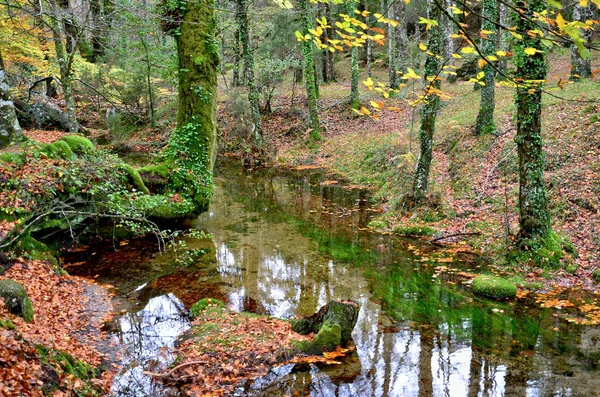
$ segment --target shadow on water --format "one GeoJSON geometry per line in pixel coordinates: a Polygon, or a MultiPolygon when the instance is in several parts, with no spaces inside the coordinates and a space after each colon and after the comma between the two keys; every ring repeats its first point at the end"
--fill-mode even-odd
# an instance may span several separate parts
{"type": "MultiPolygon", "coordinates": [[[[448,255],[407,239],[371,233],[365,229],[373,213],[368,191],[348,184],[321,170],[286,171],[278,168],[250,173],[232,165],[221,164],[216,176],[216,192],[209,211],[198,218],[194,226],[212,233],[215,241],[198,241],[208,253],[198,262],[184,268],[174,265],[174,257],[148,251],[140,255],[134,242],[119,252],[131,252],[126,265],[99,252],[93,268],[87,260],[78,272],[116,286],[118,306],[124,313],[113,326],[123,348],[124,371],[114,384],[116,396],[177,395],[154,384],[140,372],[167,365],[172,359],[163,347],[175,344],[175,336],[190,326],[184,309],[200,298],[211,296],[225,300],[231,307],[286,318],[309,315],[331,299],[355,299],[361,303],[359,319],[353,335],[357,352],[337,366],[299,371],[291,365],[282,366],[238,391],[239,395],[268,396],[298,395],[329,396],[588,396],[600,395],[600,328],[566,323],[555,309],[542,309],[529,298],[507,303],[476,299],[450,276],[434,277],[436,262],[422,259],[448,255]]],[[[464,256],[448,266],[467,270],[475,266],[464,256]]],[[[78,273],[77,260],[66,258],[70,272],[78,273]]]]}

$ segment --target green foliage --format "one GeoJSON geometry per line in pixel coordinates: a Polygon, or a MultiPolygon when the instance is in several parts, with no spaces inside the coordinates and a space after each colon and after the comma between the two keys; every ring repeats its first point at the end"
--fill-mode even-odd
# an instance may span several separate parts
{"type": "Polygon", "coordinates": [[[520,266],[527,264],[532,264],[536,266],[547,267],[556,269],[560,267],[561,261],[564,259],[563,250],[575,255],[576,251],[572,243],[567,238],[559,236],[555,231],[551,230],[543,236],[529,239],[525,239],[520,242],[523,248],[512,250],[508,253],[508,261],[514,265],[520,266]]]}
{"type": "Polygon", "coordinates": [[[96,150],[95,149],[94,145],[89,139],[79,135],[66,135],[62,137],[61,136],[60,140],[66,142],[71,149],[73,153],[80,154],[88,154],[96,150]]]}
{"type": "Polygon", "coordinates": [[[592,273],[592,278],[598,283],[600,283],[600,269],[598,268],[596,268],[592,273]]]}
{"type": "Polygon", "coordinates": [[[485,275],[481,275],[473,279],[472,287],[475,294],[491,298],[510,299],[515,298],[517,290],[516,285],[512,282],[498,277],[485,275]]]}
{"type": "Polygon", "coordinates": [[[0,154],[0,160],[1,162],[17,164],[21,164],[24,162],[24,158],[22,154],[23,153],[5,152],[0,154]]]}

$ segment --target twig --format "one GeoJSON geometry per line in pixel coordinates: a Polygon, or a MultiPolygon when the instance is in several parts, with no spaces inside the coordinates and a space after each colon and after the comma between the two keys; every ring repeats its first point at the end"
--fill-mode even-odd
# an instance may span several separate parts
{"type": "Polygon", "coordinates": [[[155,373],[147,371],[143,371],[143,374],[155,377],[169,377],[177,370],[184,367],[193,365],[202,364],[206,364],[209,362],[205,361],[190,361],[192,362],[187,362],[176,366],[170,370],[164,373],[155,373]]]}
{"type": "Polygon", "coordinates": [[[441,240],[453,237],[462,236],[466,236],[481,235],[481,233],[479,232],[468,232],[464,233],[457,233],[439,237],[434,239],[430,240],[430,243],[434,243],[441,240]]]}

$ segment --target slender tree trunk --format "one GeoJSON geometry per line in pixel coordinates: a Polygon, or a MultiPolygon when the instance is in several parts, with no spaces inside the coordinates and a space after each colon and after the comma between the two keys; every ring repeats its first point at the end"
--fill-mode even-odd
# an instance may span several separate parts
{"type": "Polygon", "coordinates": [[[22,131],[16,115],[15,107],[10,95],[8,80],[0,48],[0,148],[6,147],[14,138],[22,136],[22,131]]]}
{"type": "Polygon", "coordinates": [[[141,40],[145,53],[145,58],[147,69],[146,67],[147,87],[148,96],[150,115],[151,121],[151,125],[153,128],[156,126],[155,119],[154,103],[153,92],[151,82],[151,64],[149,56],[148,48],[143,36],[142,35],[141,40]]]}
{"type": "MultiPolygon", "coordinates": [[[[492,65],[487,64],[481,69],[484,73],[484,85],[481,90],[481,99],[479,113],[476,120],[475,127],[475,135],[491,134],[496,132],[496,128],[494,120],[495,100],[495,71],[492,65]]],[[[496,0],[482,0],[482,30],[490,31],[494,32],[497,31],[495,24],[497,17],[497,4],[496,0]]],[[[487,37],[482,37],[481,49],[483,54],[487,56],[496,54],[496,37],[495,33],[486,34],[487,37]]]]}
{"type": "MultiPolygon", "coordinates": [[[[233,68],[232,87],[240,87],[241,85],[240,77],[241,61],[240,52],[241,54],[240,47],[240,39],[239,41],[240,35],[239,28],[235,30],[234,46],[234,50],[233,48],[234,56],[233,68]]],[[[238,15],[236,10],[236,19],[239,19],[238,15]]]]}
{"type": "MultiPolygon", "coordinates": [[[[302,46],[304,73],[304,79],[307,92],[309,113],[310,138],[313,140],[321,140],[320,127],[320,123],[318,113],[318,96],[315,75],[313,45],[311,41],[303,41],[302,46]]],[[[308,0],[299,0],[299,11],[301,15],[303,26],[303,33],[305,36],[312,27],[310,12],[310,4],[308,0]]]]}
{"type": "MultiPolygon", "coordinates": [[[[497,2],[499,6],[499,23],[501,27],[498,30],[497,38],[498,42],[497,44],[497,48],[505,52],[510,52],[510,39],[511,35],[507,29],[502,27],[507,27],[511,26],[510,9],[504,2],[497,2]]],[[[502,73],[506,74],[507,70],[507,57],[499,57],[498,68],[502,73]]],[[[500,76],[500,78],[504,78],[504,76],[500,76]]]]}
{"type": "MultiPolygon", "coordinates": [[[[358,52],[358,47],[353,45],[351,56],[351,92],[350,103],[352,108],[356,108],[360,107],[359,93],[358,89],[359,77],[358,52]]],[[[356,6],[356,2],[353,0],[349,0],[346,4],[348,15],[355,15],[356,6]]]]}
{"type": "MultiPolygon", "coordinates": [[[[550,216],[547,205],[547,199],[544,175],[543,143],[541,133],[541,115],[542,83],[531,83],[526,86],[518,88],[516,96],[517,118],[517,132],[515,138],[518,150],[519,166],[519,198],[520,216],[519,221],[520,229],[518,237],[521,247],[526,248],[536,245],[535,240],[543,238],[551,231],[550,216]]],[[[516,18],[517,32],[524,37],[516,44],[515,53],[515,64],[516,68],[515,79],[523,81],[542,81],[546,79],[547,68],[544,48],[539,37],[534,35],[530,36],[526,32],[536,28],[535,22],[530,22],[535,12],[545,11],[546,5],[544,0],[531,0],[527,3],[517,1],[517,6],[524,11],[526,18],[516,18]],[[541,50],[533,55],[524,54],[524,49],[529,47],[541,50]]]]}
{"type": "MultiPolygon", "coordinates": [[[[397,72],[405,73],[409,65],[407,44],[408,46],[408,37],[406,23],[406,4],[404,0],[395,1],[394,10],[394,18],[398,23],[395,29],[395,68],[397,72]]],[[[396,79],[396,83],[398,86],[399,81],[397,76],[396,79]]]]}
{"type": "MultiPolygon", "coordinates": [[[[441,53],[441,29],[433,25],[428,32],[428,49],[431,55],[427,55],[425,63],[424,83],[428,88],[421,110],[421,125],[419,134],[420,140],[420,153],[414,179],[413,190],[413,197],[415,204],[420,204],[425,200],[428,190],[428,181],[432,157],[433,136],[434,134],[436,117],[439,106],[440,99],[438,95],[434,90],[439,90],[441,86],[440,80],[436,78],[438,75],[440,66],[437,56],[441,53]],[[432,82],[428,82],[428,76],[436,79],[432,82]]],[[[440,11],[437,7],[434,0],[428,0],[428,19],[439,20],[440,15],[440,11]]]]}
{"type": "MultiPolygon", "coordinates": [[[[571,44],[571,66],[572,64],[570,79],[575,81],[584,78],[589,78],[591,75],[591,57],[583,58],[579,49],[575,44],[571,44]]],[[[586,7],[582,7],[580,3],[577,1],[574,7],[572,20],[581,22],[585,24],[587,20],[594,20],[594,15],[590,2],[586,7]]],[[[584,29],[581,33],[581,38],[584,44],[589,44],[591,41],[593,33],[593,29],[584,29]]]]}
{"type": "MultiPolygon", "coordinates": [[[[323,72],[323,83],[325,84],[330,83],[335,81],[334,70],[334,61],[333,57],[334,55],[331,51],[327,50],[323,50],[322,56],[323,72]]],[[[332,26],[332,20],[331,5],[328,3],[323,3],[322,6],[323,15],[326,17],[329,25],[332,26]]],[[[328,39],[333,39],[333,27],[323,29],[324,30],[323,36],[326,43],[328,39]]]]}
{"type": "Polygon", "coordinates": [[[240,36],[240,41],[245,68],[245,79],[248,85],[248,98],[250,105],[250,109],[254,126],[253,134],[252,138],[257,146],[262,146],[263,140],[263,134],[260,111],[260,99],[255,77],[253,48],[251,35],[249,27],[248,16],[248,0],[238,0],[239,13],[238,14],[238,24],[240,36]]]}
{"type": "MultiPolygon", "coordinates": [[[[395,31],[394,27],[390,24],[388,24],[388,53],[389,75],[389,82],[390,88],[397,89],[398,87],[398,77],[396,71],[396,67],[395,46],[396,42],[395,37],[395,31]]],[[[394,19],[394,2],[397,0],[382,0],[382,14],[386,15],[390,19],[394,19]]]]}
{"type": "Polygon", "coordinates": [[[179,88],[177,122],[177,128],[174,135],[191,126],[198,131],[194,136],[194,142],[188,143],[199,158],[205,158],[204,171],[212,172],[216,155],[217,122],[216,118],[217,100],[217,76],[219,60],[218,47],[215,36],[214,0],[199,0],[190,4],[182,17],[179,34],[175,36],[177,48],[179,67],[179,88]]]}
{"type": "MultiPolygon", "coordinates": [[[[68,121],[68,130],[71,132],[77,132],[82,129],[78,122],[75,109],[75,101],[72,88],[72,83],[71,70],[74,52],[66,52],[63,40],[63,34],[59,17],[60,13],[58,8],[55,3],[50,2],[52,14],[50,20],[50,24],[55,46],[55,50],[59,65],[61,84],[66,107],[65,113],[68,121]]],[[[70,39],[67,34],[67,43],[70,39]]]]}
{"type": "MultiPolygon", "coordinates": [[[[456,45],[455,40],[452,36],[457,32],[457,27],[452,19],[450,18],[444,13],[443,17],[443,36],[444,54],[444,58],[446,66],[455,66],[455,59],[452,55],[456,49],[456,45]]],[[[454,15],[451,8],[454,4],[454,0],[444,0],[444,6],[447,13],[451,15],[454,15]]],[[[450,83],[456,82],[456,75],[448,75],[446,80],[450,83]]]]}

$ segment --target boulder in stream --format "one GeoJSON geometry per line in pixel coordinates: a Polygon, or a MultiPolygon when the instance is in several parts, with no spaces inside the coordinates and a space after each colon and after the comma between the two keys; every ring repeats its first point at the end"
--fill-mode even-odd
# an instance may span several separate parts
{"type": "Polygon", "coordinates": [[[299,347],[304,353],[315,354],[335,350],[337,346],[345,347],[352,339],[351,333],[355,326],[358,316],[359,306],[357,302],[353,301],[331,301],[311,316],[300,319],[295,322],[292,328],[293,331],[304,335],[312,333],[317,333],[312,341],[303,343],[299,347]]]}

